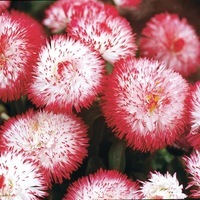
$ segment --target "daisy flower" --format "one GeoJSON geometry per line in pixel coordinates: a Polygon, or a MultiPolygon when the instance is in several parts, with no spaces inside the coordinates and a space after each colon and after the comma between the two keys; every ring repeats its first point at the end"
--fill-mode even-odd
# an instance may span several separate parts
{"type": "Polygon", "coordinates": [[[190,114],[191,128],[190,132],[187,136],[187,138],[189,142],[195,149],[199,149],[200,151],[200,81],[197,81],[193,87],[192,86],[190,101],[189,103],[190,107],[190,111],[189,109],[190,114]]]}
{"type": "Polygon", "coordinates": [[[105,170],[99,169],[95,174],[91,174],[85,177],[79,179],[75,182],[70,185],[65,196],[63,200],[75,200],[73,199],[79,200],[108,199],[140,199],[140,192],[138,191],[139,187],[137,182],[134,182],[131,180],[125,175],[115,170],[105,170]]]}
{"type": "MultiPolygon", "coordinates": [[[[51,4],[49,8],[45,10],[45,16],[42,23],[47,27],[50,29],[53,34],[58,33],[63,31],[67,28],[67,24],[70,22],[71,18],[75,11],[74,11],[76,6],[85,3],[97,2],[96,0],[58,0],[51,4]]],[[[98,4],[104,4],[99,2],[98,2],[98,4]]]]}
{"type": "Polygon", "coordinates": [[[38,166],[34,161],[30,160],[27,156],[22,153],[17,153],[14,151],[9,151],[0,154],[0,199],[7,200],[15,199],[26,200],[28,199],[32,200],[36,200],[43,197],[43,199],[46,195],[47,185],[46,187],[45,181],[39,167],[38,166]]]}
{"type": "Polygon", "coordinates": [[[176,174],[173,175],[173,176],[168,173],[168,172],[164,175],[158,172],[154,172],[156,173],[151,173],[151,177],[147,180],[148,181],[142,182],[141,191],[143,195],[143,199],[183,199],[187,197],[182,191],[184,186],[180,185],[176,177],[176,174]]]}
{"type": "Polygon", "coordinates": [[[45,106],[49,110],[64,112],[72,112],[73,107],[78,113],[82,107],[89,107],[98,94],[101,90],[102,86],[102,82],[105,74],[105,64],[103,60],[98,53],[79,41],[64,35],[55,35],[50,40],[50,42],[45,45],[40,52],[37,64],[33,70],[33,79],[31,84],[28,90],[28,96],[33,102],[36,106],[45,106]]]}
{"type": "Polygon", "coordinates": [[[147,57],[154,58],[165,63],[167,67],[175,70],[180,73],[184,76],[188,76],[197,71],[200,59],[200,42],[196,33],[193,27],[189,24],[185,18],[181,19],[175,14],[163,13],[155,15],[152,19],[151,17],[150,21],[146,25],[146,26],[142,31],[142,35],[140,45],[141,55],[147,57]]]}
{"type": "Polygon", "coordinates": [[[21,95],[25,94],[25,88],[26,84],[29,80],[30,74],[31,69],[33,64],[35,64],[38,51],[41,46],[44,42],[44,33],[39,23],[35,20],[29,16],[24,13],[12,10],[11,13],[5,12],[0,15],[0,59],[0,99],[4,101],[10,101],[18,99],[21,95]]]}
{"type": "Polygon", "coordinates": [[[44,111],[35,111],[31,110],[22,115],[18,115],[16,118],[11,118],[3,125],[1,133],[1,137],[2,145],[9,149],[13,148],[17,151],[22,151],[24,152],[38,162],[44,172],[47,183],[51,184],[51,180],[56,182],[61,183],[63,178],[70,179],[70,174],[78,168],[87,154],[88,140],[87,134],[87,129],[83,122],[80,119],[73,115],[59,114],[55,114],[50,112],[44,111]]]}
{"type": "Polygon", "coordinates": [[[186,98],[188,97],[189,90],[189,86],[185,79],[180,75],[170,69],[167,69],[157,61],[141,58],[137,60],[132,57],[129,57],[116,63],[114,72],[109,76],[105,85],[104,95],[102,99],[101,107],[109,127],[111,127],[119,139],[125,138],[127,140],[127,144],[133,148],[143,151],[153,151],[164,147],[167,145],[172,144],[175,140],[184,130],[187,120],[186,98]]]}
{"type": "Polygon", "coordinates": [[[128,9],[133,8],[137,8],[141,2],[141,0],[114,0],[114,3],[117,7],[122,8],[130,8],[128,9]]]}
{"type": "Polygon", "coordinates": [[[7,1],[0,1],[0,13],[1,13],[8,9],[10,5],[11,1],[10,3],[10,0],[5,0],[7,1]]]}
{"type": "Polygon", "coordinates": [[[91,4],[85,4],[77,8],[77,13],[72,18],[69,24],[67,30],[69,35],[75,37],[80,40],[84,41],[85,43],[98,51],[104,59],[112,64],[118,60],[125,57],[129,55],[134,55],[136,51],[137,47],[136,47],[134,34],[131,27],[129,22],[125,18],[118,15],[114,12],[110,11],[113,9],[102,8],[96,7],[96,4],[89,3],[91,4]]]}
{"type": "Polygon", "coordinates": [[[199,198],[200,198],[200,151],[195,150],[189,157],[187,156],[182,158],[185,160],[186,168],[186,169],[190,176],[190,181],[187,188],[193,188],[190,190],[191,194],[190,197],[199,198]]]}

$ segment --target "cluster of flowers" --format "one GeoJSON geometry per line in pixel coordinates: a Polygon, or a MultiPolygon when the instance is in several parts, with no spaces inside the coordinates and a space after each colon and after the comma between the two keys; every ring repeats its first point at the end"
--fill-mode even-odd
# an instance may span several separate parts
{"type": "MultiPolygon", "coordinates": [[[[88,127],[76,114],[80,112],[82,108],[89,108],[94,101],[98,101],[107,124],[119,139],[124,139],[130,148],[144,152],[152,152],[172,144],[181,137],[187,127],[191,125],[191,129],[186,138],[189,144],[194,147],[194,152],[188,157],[183,158],[187,170],[191,177],[191,181],[188,185],[191,190],[191,197],[200,197],[200,128],[200,81],[192,85],[186,80],[190,75],[197,71],[200,59],[200,43],[198,37],[193,28],[185,19],[180,19],[178,15],[169,13],[158,14],[149,21],[143,30],[137,46],[134,32],[127,19],[121,16],[118,9],[132,6],[135,10],[140,1],[125,1],[114,0],[115,6],[95,0],[58,0],[47,9],[42,23],[51,30],[52,36],[48,38],[41,24],[27,14],[14,10],[8,11],[10,1],[0,1],[0,98],[3,102],[14,101],[25,95],[38,108],[29,110],[23,114],[7,119],[1,127],[0,134],[0,199],[33,199],[44,198],[53,182],[62,183],[63,179],[70,179],[70,174],[77,169],[87,155],[89,140],[87,133],[88,127]],[[113,69],[109,70],[105,67],[111,65],[113,69]],[[138,49],[140,56],[135,56],[138,49]]],[[[64,199],[138,199],[142,198],[155,199],[170,198],[175,199],[188,197],[182,192],[183,188],[176,178],[176,173],[172,176],[167,172],[164,176],[158,172],[151,172],[149,180],[144,182],[130,180],[126,175],[114,170],[100,170],[95,173],[79,179],[68,188],[64,199]]]]}

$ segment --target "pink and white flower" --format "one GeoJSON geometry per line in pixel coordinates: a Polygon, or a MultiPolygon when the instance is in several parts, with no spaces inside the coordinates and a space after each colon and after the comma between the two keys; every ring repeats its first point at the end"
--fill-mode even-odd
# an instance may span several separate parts
{"type": "Polygon", "coordinates": [[[145,28],[143,29],[140,44],[141,55],[146,56],[144,57],[154,58],[165,63],[167,67],[175,70],[175,71],[180,73],[184,76],[188,76],[197,71],[200,59],[200,42],[198,37],[193,27],[189,24],[185,18],[181,19],[176,14],[164,13],[155,15],[147,24],[145,28]]]}
{"type": "Polygon", "coordinates": [[[190,116],[191,128],[190,132],[187,136],[187,138],[189,142],[195,149],[199,149],[200,151],[200,81],[199,81],[195,83],[195,84],[192,88],[191,93],[189,105],[190,105],[189,111],[190,116]]]}
{"type": "Polygon", "coordinates": [[[191,197],[196,198],[200,198],[200,152],[196,150],[190,156],[186,156],[182,158],[185,160],[186,169],[189,174],[190,181],[187,188],[191,188],[190,192],[191,192],[190,198],[191,197]]]}
{"type": "Polygon", "coordinates": [[[99,7],[95,4],[89,3],[91,4],[84,4],[78,8],[76,14],[72,18],[68,26],[67,31],[69,35],[75,37],[80,40],[84,41],[88,46],[90,46],[99,52],[104,59],[112,64],[116,62],[116,61],[129,55],[135,55],[137,47],[136,47],[134,34],[131,27],[129,22],[123,17],[116,15],[116,12],[111,9],[106,7],[102,8],[99,7]],[[92,10],[90,9],[92,5],[92,10]]]}
{"type": "Polygon", "coordinates": [[[99,169],[95,174],[91,174],[85,177],[81,178],[76,181],[68,188],[67,193],[64,198],[63,200],[72,200],[76,199],[77,200],[108,199],[140,199],[141,197],[140,193],[138,190],[139,188],[138,183],[131,180],[124,174],[121,173],[115,170],[105,170],[99,169]]]}
{"type": "Polygon", "coordinates": [[[11,13],[5,12],[0,15],[0,77],[0,99],[4,101],[9,101],[18,99],[20,96],[25,94],[25,89],[26,85],[30,78],[30,72],[32,69],[33,64],[35,64],[38,51],[45,40],[44,37],[44,33],[42,28],[38,22],[29,16],[27,14],[12,10],[11,13]]]}
{"type": "Polygon", "coordinates": [[[38,161],[38,165],[42,168],[46,182],[51,186],[51,181],[61,183],[64,178],[70,179],[70,174],[78,168],[87,154],[88,141],[87,132],[87,128],[84,124],[81,119],[73,115],[61,114],[55,114],[50,112],[44,111],[35,111],[31,110],[22,115],[18,115],[18,116],[14,118],[10,118],[7,122],[5,122],[2,128],[1,135],[2,146],[5,146],[6,149],[13,149],[19,152],[23,151],[27,155],[34,159],[34,160],[38,161]]]}
{"type": "Polygon", "coordinates": [[[40,170],[39,166],[33,161],[23,153],[17,153],[14,151],[8,151],[0,154],[0,199],[6,200],[15,199],[23,199],[23,200],[27,199],[36,200],[40,198],[44,198],[47,194],[47,186],[43,177],[43,173],[40,170]]]}
{"type": "Polygon", "coordinates": [[[88,108],[96,98],[102,87],[102,83],[104,79],[105,71],[105,65],[104,61],[96,51],[92,50],[87,46],[83,43],[72,38],[68,37],[64,35],[55,35],[42,49],[39,55],[38,61],[36,65],[33,70],[33,79],[31,84],[28,90],[28,96],[36,106],[45,106],[49,110],[64,112],[72,112],[73,107],[78,113],[82,107],[88,108]]]}
{"type": "Polygon", "coordinates": [[[125,138],[128,145],[134,149],[137,149],[143,151],[153,151],[164,147],[173,143],[177,137],[181,135],[187,123],[187,112],[186,101],[189,91],[189,85],[183,77],[170,69],[167,69],[157,61],[150,60],[143,58],[137,60],[131,57],[129,57],[116,63],[113,73],[108,77],[103,94],[101,106],[108,125],[110,127],[116,132],[116,136],[121,139],[125,138]]]}
{"type": "MultiPolygon", "coordinates": [[[[66,30],[67,26],[70,21],[72,16],[75,12],[75,7],[84,3],[97,2],[96,0],[58,0],[51,4],[50,7],[46,10],[45,11],[45,17],[43,20],[43,24],[50,29],[53,34],[58,33],[66,30]]],[[[98,2],[100,4],[104,4],[99,2],[98,2]]]]}
{"type": "Polygon", "coordinates": [[[182,192],[183,188],[183,186],[178,184],[180,183],[179,182],[176,177],[176,174],[173,175],[173,176],[168,173],[168,172],[164,175],[158,172],[154,172],[156,173],[151,173],[151,177],[147,180],[148,181],[142,182],[141,191],[143,195],[143,199],[183,199],[187,197],[187,195],[182,192]]]}
{"type": "Polygon", "coordinates": [[[114,3],[117,7],[121,8],[125,8],[134,9],[138,7],[141,2],[141,0],[114,0],[114,3]]]}
{"type": "Polygon", "coordinates": [[[7,10],[9,7],[11,3],[11,1],[9,0],[5,0],[7,1],[0,1],[0,13],[1,13],[7,10]]]}

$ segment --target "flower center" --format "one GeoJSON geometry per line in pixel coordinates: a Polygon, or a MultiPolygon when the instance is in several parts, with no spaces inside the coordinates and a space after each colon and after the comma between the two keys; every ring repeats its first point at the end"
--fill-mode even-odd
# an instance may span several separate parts
{"type": "Polygon", "coordinates": [[[156,94],[150,94],[146,96],[147,108],[150,112],[152,112],[156,109],[159,99],[160,101],[160,96],[156,94]]]}
{"type": "Polygon", "coordinates": [[[15,196],[13,192],[14,186],[13,180],[9,179],[8,178],[6,182],[8,183],[5,183],[5,179],[4,175],[0,175],[1,186],[2,186],[0,189],[2,189],[0,193],[0,197],[13,197],[15,196]]]}
{"type": "Polygon", "coordinates": [[[177,39],[175,42],[174,40],[173,47],[173,51],[175,52],[179,52],[183,49],[185,42],[182,38],[177,39]]]}
{"type": "Polygon", "coordinates": [[[59,80],[63,78],[67,78],[69,76],[70,79],[74,78],[75,75],[77,70],[76,69],[72,63],[68,61],[63,61],[65,62],[60,62],[58,63],[56,73],[57,71],[56,76],[57,80],[59,80]]]}
{"type": "Polygon", "coordinates": [[[33,132],[33,133],[29,139],[29,145],[30,143],[29,149],[33,150],[35,149],[40,150],[48,148],[52,148],[55,144],[55,139],[52,135],[53,133],[51,131],[45,132],[42,127],[45,126],[44,124],[42,125],[36,120],[31,123],[31,132],[33,132]]]}
{"type": "Polygon", "coordinates": [[[4,67],[6,63],[6,58],[4,54],[2,53],[0,53],[0,69],[1,71],[4,67]]]}

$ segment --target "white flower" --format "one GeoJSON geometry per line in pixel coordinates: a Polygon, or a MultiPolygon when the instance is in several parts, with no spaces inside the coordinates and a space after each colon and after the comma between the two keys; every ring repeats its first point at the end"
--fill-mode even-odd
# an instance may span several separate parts
{"type": "Polygon", "coordinates": [[[11,151],[7,152],[1,153],[0,158],[0,193],[0,199],[5,200],[36,200],[40,197],[42,197],[46,196],[47,185],[46,185],[42,174],[38,165],[23,153],[18,153],[11,151]]]}
{"type": "Polygon", "coordinates": [[[145,199],[183,199],[187,197],[182,191],[183,187],[182,185],[179,185],[179,183],[176,177],[176,175],[175,173],[172,177],[168,172],[164,175],[160,174],[162,173],[156,172],[155,173],[151,173],[151,176],[149,180],[141,183],[144,185],[142,185],[141,190],[145,199]]]}

